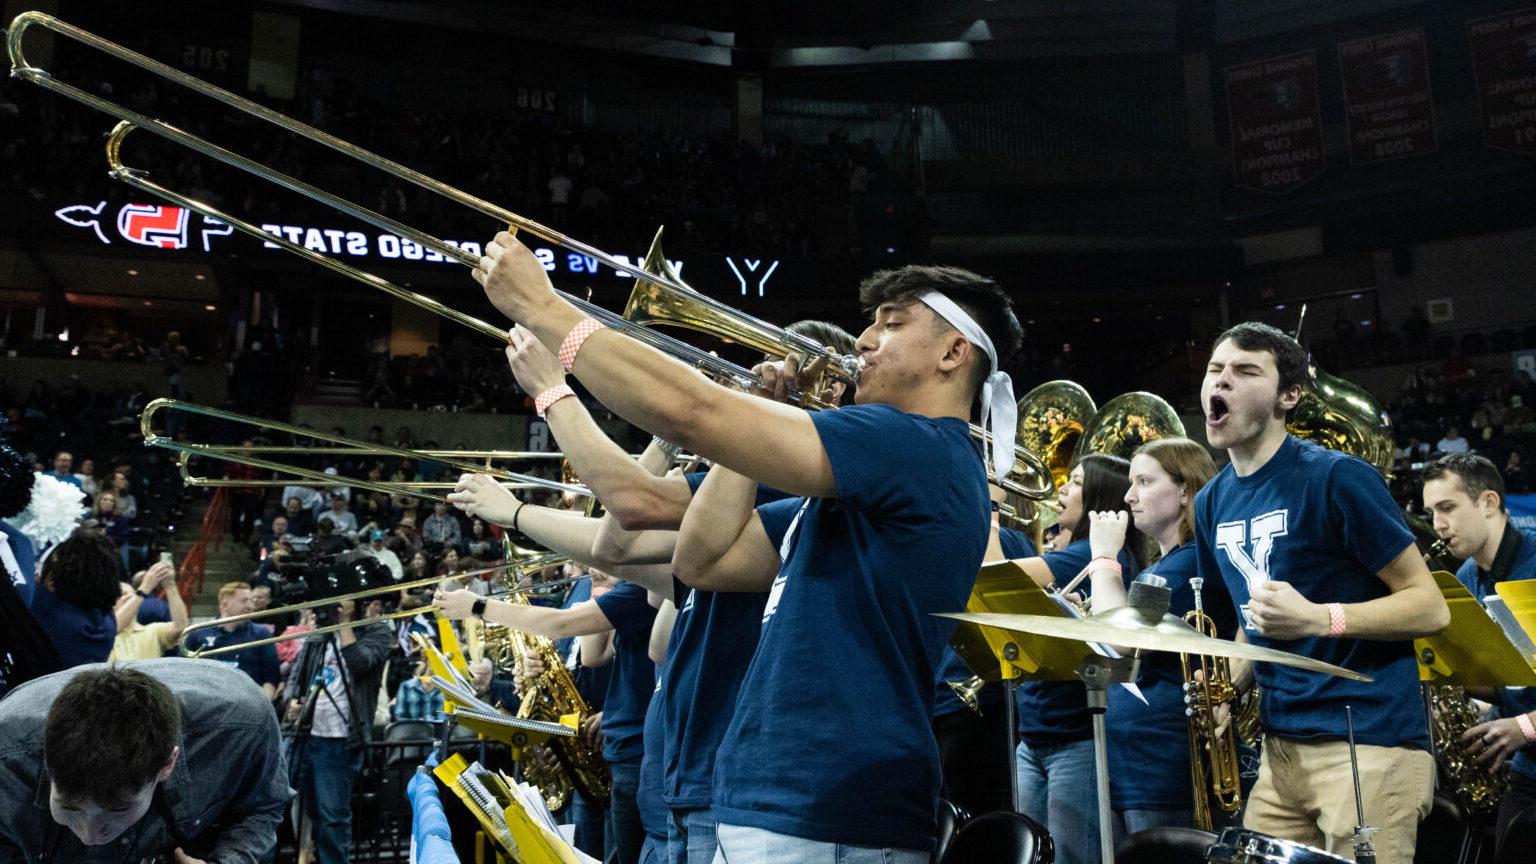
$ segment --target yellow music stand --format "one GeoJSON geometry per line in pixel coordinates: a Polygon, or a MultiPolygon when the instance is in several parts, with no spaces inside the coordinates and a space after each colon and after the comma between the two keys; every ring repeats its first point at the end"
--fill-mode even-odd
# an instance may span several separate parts
{"type": "MultiPolygon", "coordinates": [[[[1016,632],[960,621],[949,643],[972,671],[988,682],[1016,682],[1024,680],[1076,680],[1086,644],[1016,632]]],[[[1048,594],[1015,561],[998,561],[982,565],[965,611],[975,613],[1011,613],[1069,617],[1070,613],[1048,594]]]]}
{"type": "MultiPolygon", "coordinates": [[[[1522,632],[1517,635],[1525,638],[1512,638],[1511,642],[1518,642],[1517,648],[1521,649],[1526,662],[1536,668],[1536,644],[1533,644],[1533,634],[1536,634],[1536,580],[1528,579],[1498,583],[1495,587],[1496,592],[1513,621],[1500,624],[1507,629],[1513,626],[1518,626],[1522,632]]],[[[1506,632],[1506,635],[1515,636],[1506,632]]]]}
{"type": "Polygon", "coordinates": [[[474,773],[462,755],[456,754],[434,768],[434,775],[464,803],[482,827],[484,836],[494,840],[498,859],[506,858],[521,864],[590,864],[591,860],[574,849],[542,820],[529,813],[503,777],[496,773],[483,770],[474,773]]]}
{"type": "MultiPolygon", "coordinates": [[[[1471,593],[1448,571],[1435,571],[1433,575],[1451,611],[1451,624],[1439,634],[1414,640],[1421,682],[1429,684],[1487,687],[1536,686],[1536,667],[1512,642],[1510,636],[1471,593]]],[[[1517,604],[1525,604],[1529,610],[1527,620],[1519,622],[1528,630],[1536,618],[1536,582],[1500,583],[1496,589],[1519,619],[1517,604]],[[1509,600],[1505,589],[1513,589],[1510,594],[1530,598],[1509,600]]]]}
{"type": "Polygon", "coordinates": [[[431,673],[430,678],[443,694],[445,714],[452,715],[453,721],[473,731],[482,738],[503,743],[511,749],[514,762],[522,762],[526,749],[544,744],[552,737],[573,737],[577,732],[578,714],[565,715],[557,723],[516,717],[503,713],[476,697],[468,681],[457,672],[449,658],[417,632],[413,637],[426,656],[431,673]]]}

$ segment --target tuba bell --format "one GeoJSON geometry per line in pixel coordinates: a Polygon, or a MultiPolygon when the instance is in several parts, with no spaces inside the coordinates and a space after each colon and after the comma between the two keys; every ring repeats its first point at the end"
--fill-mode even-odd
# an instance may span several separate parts
{"type": "Polygon", "coordinates": [[[1029,391],[1017,404],[1019,441],[1022,445],[1039,454],[1051,473],[1055,486],[1058,490],[1068,479],[1073,455],[1087,423],[1097,412],[1097,407],[1086,389],[1071,380],[1056,380],[1041,384],[1029,391]]]}
{"type": "Polygon", "coordinates": [[[1101,453],[1128,459],[1143,443],[1163,438],[1185,436],[1186,430],[1176,411],[1167,401],[1153,393],[1138,391],[1121,394],[1108,401],[1085,425],[1080,442],[1071,459],[1074,466],[1088,454],[1101,453]]]}

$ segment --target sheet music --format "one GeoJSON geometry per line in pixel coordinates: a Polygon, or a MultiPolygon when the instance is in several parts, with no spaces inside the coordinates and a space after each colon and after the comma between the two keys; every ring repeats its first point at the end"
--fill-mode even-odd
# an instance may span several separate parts
{"type": "Polygon", "coordinates": [[[497,841],[515,857],[520,857],[519,847],[513,837],[506,821],[503,808],[482,782],[478,775],[483,770],[478,762],[471,764],[459,777],[459,784],[485,817],[496,836],[497,841]]]}
{"type": "Polygon", "coordinates": [[[1492,594],[1484,600],[1484,609],[1500,628],[1511,643],[1520,653],[1528,665],[1536,666],[1536,643],[1519,623],[1503,598],[1492,594]]]}

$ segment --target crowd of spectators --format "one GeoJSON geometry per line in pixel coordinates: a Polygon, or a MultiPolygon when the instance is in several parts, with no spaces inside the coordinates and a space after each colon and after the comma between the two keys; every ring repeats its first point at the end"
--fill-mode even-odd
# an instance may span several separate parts
{"type": "Polygon", "coordinates": [[[1395,438],[1394,465],[1395,488],[1404,502],[1415,508],[1418,496],[1417,477],[1422,467],[1442,454],[1473,452],[1489,458],[1500,470],[1509,494],[1526,494],[1536,487],[1529,467],[1532,454],[1536,452],[1536,380],[1512,370],[1482,369],[1462,357],[1442,362],[1422,365],[1412,371],[1386,408],[1393,421],[1395,438]]]}

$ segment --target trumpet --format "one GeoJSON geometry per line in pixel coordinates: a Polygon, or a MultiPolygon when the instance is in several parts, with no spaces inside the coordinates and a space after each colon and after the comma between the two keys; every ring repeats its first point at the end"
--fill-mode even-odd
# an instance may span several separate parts
{"type": "MultiPolygon", "coordinates": [[[[1203,830],[1212,830],[1214,823],[1212,802],[1227,815],[1235,815],[1243,806],[1234,722],[1230,722],[1221,734],[1217,735],[1215,711],[1218,705],[1235,703],[1237,695],[1226,658],[1180,654],[1183,673],[1190,755],[1195,826],[1203,830]],[[1198,680],[1195,676],[1196,670],[1202,674],[1198,680]]],[[[1217,637],[1215,622],[1203,611],[1202,588],[1204,579],[1196,577],[1190,580],[1194,595],[1195,608],[1185,616],[1185,621],[1206,636],[1217,637]]]]}
{"type": "Polygon", "coordinates": [[[409,590],[438,586],[447,581],[492,573],[515,574],[512,588],[487,595],[491,597],[518,596],[573,582],[587,576],[581,575],[534,585],[523,585],[526,578],[548,567],[565,563],[569,558],[548,552],[540,552],[529,556],[497,565],[456,574],[450,577],[434,577],[366,589],[350,593],[219,618],[193,625],[183,631],[179,644],[182,655],[194,658],[210,657],[241,650],[334,632],[344,629],[416,616],[431,611],[429,607],[399,609],[354,621],[327,625],[296,633],[286,633],[229,645],[200,648],[189,647],[194,633],[271,617],[284,616],[314,608],[349,602],[366,601],[409,590]]]}
{"type": "MultiPolygon", "coordinates": [[[[111,176],[139,190],[214,219],[336,272],[502,341],[511,341],[508,332],[367,272],[262,230],[257,226],[148,180],[147,172],[124,165],[121,154],[122,141],[137,127],[315,200],[473,269],[480,265],[479,255],[275,170],[166,123],[63,82],[27,61],[23,49],[24,32],[36,25],[93,48],[354,159],[496,220],[514,231],[522,230],[637,279],[636,295],[666,295],[668,313],[652,320],[686,326],[752,346],[775,356],[798,356],[804,366],[817,359],[826,360],[823,379],[856,385],[862,361],[838,353],[812,339],[775,326],[701,294],[669,273],[659,252],[659,234],[644,265],[636,266],[520,215],[462,191],[48,15],[28,11],[14,18],[6,40],[14,76],[119,119],[105,143],[111,176]]],[[[558,292],[583,313],[721,381],[747,388],[759,382],[759,376],[747,369],[574,296],[558,292]]],[[[1032,501],[1047,497],[1054,487],[1043,461],[1022,447],[1011,470],[991,481],[1032,501]]],[[[820,387],[795,395],[804,408],[828,407],[815,397],[820,387]]],[[[972,423],[972,436],[987,443],[987,432],[972,423]]]]}
{"type": "MultiPolygon", "coordinates": [[[[348,452],[358,454],[387,455],[412,460],[422,458],[422,452],[370,443],[342,436],[171,399],[159,398],[147,404],[140,415],[140,429],[145,445],[179,452],[178,466],[184,481],[193,486],[297,485],[283,480],[238,481],[198,477],[190,473],[190,461],[197,456],[248,465],[289,475],[310,485],[354,487],[386,494],[405,494],[435,501],[447,501],[446,496],[432,490],[451,491],[455,483],[384,482],[335,474],[269,460],[252,453],[279,452],[348,452]],[[301,447],[227,446],[179,441],[157,433],[154,429],[154,418],[160,411],[180,411],[245,424],[280,433],[327,442],[342,446],[315,450],[301,447]]],[[[438,455],[433,460],[462,472],[491,474],[515,489],[543,489],[588,496],[592,493],[584,486],[556,481],[438,455]]],[[[445,454],[452,451],[430,451],[437,454],[445,454]]]]}

